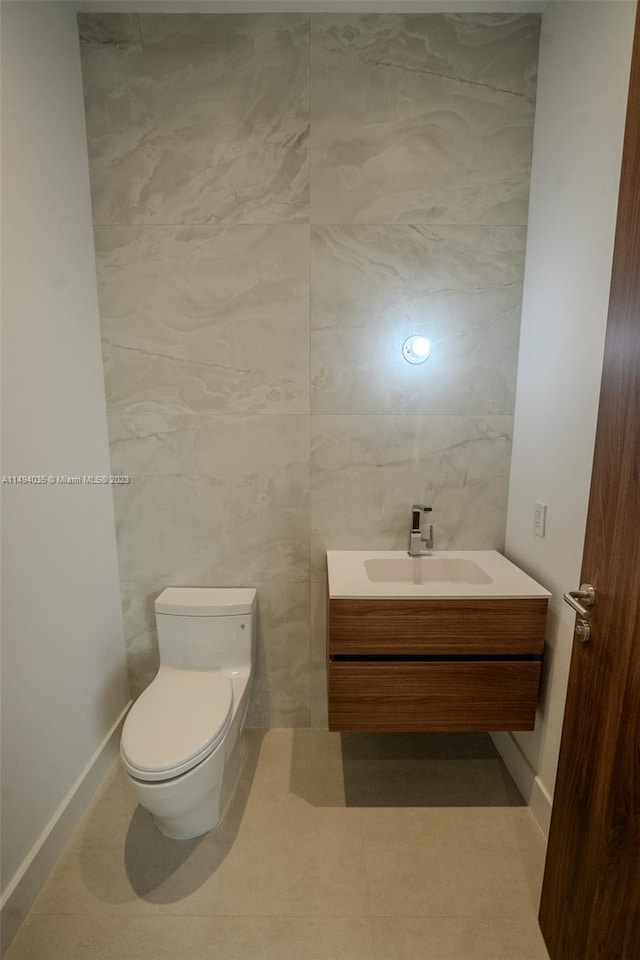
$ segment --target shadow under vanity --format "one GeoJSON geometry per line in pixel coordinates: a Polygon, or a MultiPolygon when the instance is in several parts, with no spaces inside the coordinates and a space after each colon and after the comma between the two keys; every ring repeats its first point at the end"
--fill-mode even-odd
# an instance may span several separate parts
{"type": "Polygon", "coordinates": [[[549,592],[496,551],[448,551],[420,557],[392,551],[331,551],[327,552],[328,578],[327,654],[329,730],[335,731],[488,731],[533,729],[539,690],[549,592]]]}

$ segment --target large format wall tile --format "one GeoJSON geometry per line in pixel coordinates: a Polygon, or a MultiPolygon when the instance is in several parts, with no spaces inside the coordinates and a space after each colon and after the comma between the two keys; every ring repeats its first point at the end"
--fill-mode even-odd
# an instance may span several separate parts
{"type": "Polygon", "coordinates": [[[304,221],[308,208],[308,16],[299,14],[254,15],[201,17],[198,35],[192,36],[190,17],[142,17],[140,34],[125,42],[103,41],[105,17],[92,28],[93,17],[83,16],[83,67],[95,223],[270,223],[304,221]]]}
{"type": "Polygon", "coordinates": [[[309,583],[258,583],[259,615],[255,680],[247,720],[251,727],[288,726],[306,726],[310,725],[309,692],[310,648],[309,609],[309,583]]]}
{"type": "Polygon", "coordinates": [[[103,14],[95,13],[87,14],[79,13],[78,18],[78,25],[80,38],[83,43],[114,44],[120,44],[141,43],[141,35],[140,18],[138,14],[119,14],[111,13],[103,14]]]}
{"type": "Polygon", "coordinates": [[[308,438],[306,418],[292,415],[284,417],[110,417],[111,459],[113,472],[131,476],[131,483],[115,490],[115,499],[120,571],[122,580],[148,580],[165,583],[178,576],[181,584],[233,585],[273,580],[303,582],[308,579],[308,438]]]}
{"type": "Polygon", "coordinates": [[[526,229],[519,227],[452,226],[436,227],[403,225],[314,226],[311,251],[311,318],[312,412],[318,414],[419,414],[512,413],[514,401],[526,229]],[[428,337],[432,345],[432,354],[424,365],[409,365],[400,354],[403,340],[416,332],[428,337]]]}
{"type": "Polygon", "coordinates": [[[151,680],[159,667],[153,601],[164,586],[256,586],[259,598],[256,670],[248,721],[251,726],[304,726],[309,724],[308,441],[306,416],[267,417],[161,416],[110,417],[112,469],[131,477],[131,483],[118,489],[115,496],[125,629],[132,693],[137,696],[151,680]]]}
{"type": "Polygon", "coordinates": [[[155,227],[98,226],[95,231],[99,281],[99,294],[108,410],[115,413],[168,413],[199,412],[244,413],[307,412],[309,400],[308,285],[308,226],[155,227]]]}
{"type": "Polygon", "coordinates": [[[159,667],[159,657],[155,621],[154,600],[165,586],[174,585],[169,581],[159,584],[152,581],[130,581],[121,579],[121,594],[123,613],[125,644],[127,656],[130,692],[132,697],[137,697],[152,681],[159,667]]]}
{"type": "Polygon", "coordinates": [[[526,224],[539,27],[538,16],[513,14],[384,15],[329,14],[312,17],[312,223],[379,222],[526,224]]]}
{"type": "MultiPolygon", "coordinates": [[[[288,726],[308,726],[310,722],[309,699],[309,583],[268,582],[262,583],[247,578],[238,578],[236,586],[256,587],[258,595],[258,606],[255,669],[247,722],[251,727],[288,726]]],[[[121,585],[131,692],[134,697],[139,695],[155,676],[159,665],[158,647],[154,605],[155,599],[166,586],[194,585],[199,586],[220,586],[219,580],[206,574],[203,562],[203,573],[185,578],[179,566],[161,580],[123,581],[121,585]]]]}
{"type": "Polygon", "coordinates": [[[312,559],[314,576],[319,579],[324,568],[324,555],[327,549],[406,549],[412,502],[422,502],[431,505],[436,549],[502,549],[504,541],[512,417],[311,416],[311,497],[312,559]]]}
{"type": "Polygon", "coordinates": [[[326,728],[328,724],[326,618],[327,606],[327,582],[326,575],[321,579],[311,581],[310,643],[310,726],[315,727],[326,728]]]}
{"type": "Polygon", "coordinates": [[[506,14],[142,14],[80,14],[100,302],[113,472],[131,476],[131,484],[114,489],[127,649],[134,696],[151,681],[159,662],[152,600],[167,585],[254,585],[260,598],[256,677],[248,718],[251,725],[326,725],[324,626],[326,548],[405,550],[411,502],[423,499],[433,507],[437,549],[503,547],[540,17],[506,14]],[[403,339],[421,332],[434,343],[428,364],[411,368],[399,356],[403,339]]]}

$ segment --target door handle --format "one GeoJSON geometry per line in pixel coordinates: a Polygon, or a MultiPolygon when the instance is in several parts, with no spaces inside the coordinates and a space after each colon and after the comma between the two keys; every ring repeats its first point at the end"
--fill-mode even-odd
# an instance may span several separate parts
{"type": "Polygon", "coordinates": [[[569,605],[581,618],[585,618],[589,616],[591,612],[590,608],[595,605],[597,598],[596,592],[593,586],[587,583],[582,583],[579,590],[565,592],[563,598],[569,605]]]}

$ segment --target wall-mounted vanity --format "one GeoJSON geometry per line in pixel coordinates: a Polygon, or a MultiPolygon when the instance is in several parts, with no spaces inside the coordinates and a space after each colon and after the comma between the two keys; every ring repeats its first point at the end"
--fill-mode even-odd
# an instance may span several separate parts
{"type": "Polygon", "coordinates": [[[328,551],[328,575],[327,657],[329,730],[337,731],[453,731],[533,729],[539,688],[549,592],[496,551],[447,551],[414,558],[401,551],[328,551]]]}

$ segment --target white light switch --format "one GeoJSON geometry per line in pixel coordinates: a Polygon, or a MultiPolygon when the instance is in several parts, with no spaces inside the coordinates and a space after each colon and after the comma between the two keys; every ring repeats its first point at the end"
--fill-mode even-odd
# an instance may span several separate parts
{"type": "Polygon", "coordinates": [[[547,505],[540,502],[535,502],[534,507],[533,530],[534,534],[540,537],[544,537],[545,535],[547,505]]]}

